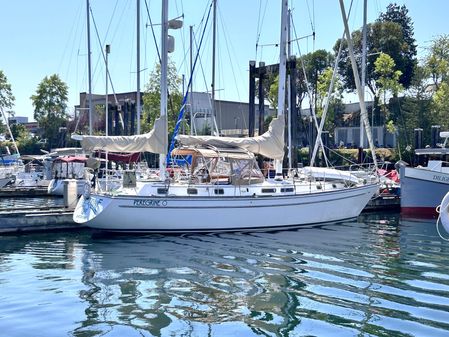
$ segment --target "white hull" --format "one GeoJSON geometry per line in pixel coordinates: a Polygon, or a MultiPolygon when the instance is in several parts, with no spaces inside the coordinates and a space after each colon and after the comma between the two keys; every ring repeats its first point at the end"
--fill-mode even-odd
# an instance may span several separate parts
{"type": "Polygon", "coordinates": [[[4,178],[0,178],[0,188],[6,187],[13,179],[14,181],[14,178],[12,177],[8,177],[4,178]]]}
{"type": "Polygon", "coordinates": [[[169,233],[208,232],[250,230],[269,228],[280,228],[342,220],[358,216],[379,187],[375,184],[360,187],[313,193],[293,194],[282,196],[238,196],[234,197],[224,196],[212,196],[208,197],[194,196],[185,197],[175,196],[131,196],[121,195],[117,196],[97,195],[92,194],[89,198],[82,197],[78,203],[74,213],[74,220],[93,228],[109,231],[122,232],[146,232],[169,233]]]}
{"type": "MultiPolygon", "coordinates": [[[[64,181],[67,179],[52,179],[48,185],[48,194],[53,195],[58,195],[63,196],[64,194],[64,181]]],[[[84,189],[87,182],[87,180],[83,179],[78,179],[77,181],[76,179],[77,187],[77,194],[80,195],[84,192],[84,189]]]]}
{"type": "Polygon", "coordinates": [[[16,176],[15,182],[14,185],[16,187],[47,187],[47,189],[50,182],[49,178],[48,180],[43,178],[43,173],[39,172],[19,172],[16,176]]]}

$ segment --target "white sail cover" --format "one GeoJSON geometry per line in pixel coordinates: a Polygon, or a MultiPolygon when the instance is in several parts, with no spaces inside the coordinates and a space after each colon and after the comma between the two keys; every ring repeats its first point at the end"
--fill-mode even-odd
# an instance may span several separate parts
{"type": "Polygon", "coordinates": [[[282,160],[284,155],[284,129],[285,125],[284,116],[282,116],[272,120],[269,127],[268,131],[259,136],[245,138],[227,137],[178,135],[177,138],[180,143],[187,146],[198,145],[209,145],[218,147],[233,146],[245,149],[255,154],[260,154],[268,158],[282,160]]]}
{"type": "Polygon", "coordinates": [[[149,152],[161,154],[165,154],[167,151],[167,141],[165,135],[165,129],[166,125],[165,116],[156,119],[152,130],[146,134],[129,136],[92,136],[82,135],[75,138],[81,141],[81,146],[86,152],[91,151],[100,150],[112,152],[125,152],[129,153],[140,152],[149,152]]]}

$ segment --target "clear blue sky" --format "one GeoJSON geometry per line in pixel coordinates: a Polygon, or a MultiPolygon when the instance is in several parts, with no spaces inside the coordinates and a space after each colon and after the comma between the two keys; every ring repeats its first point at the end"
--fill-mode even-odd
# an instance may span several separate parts
{"type": "MultiPolygon", "coordinates": [[[[87,76],[86,0],[5,1],[1,3],[2,17],[0,24],[0,68],[6,75],[16,98],[14,110],[17,116],[26,116],[32,119],[33,109],[30,96],[34,94],[40,81],[46,76],[57,73],[69,86],[69,110],[78,103],[79,92],[88,91],[87,76]]],[[[248,101],[248,60],[264,61],[268,64],[278,62],[278,48],[271,45],[279,41],[280,0],[218,0],[218,42],[216,79],[217,97],[221,99],[248,101]],[[262,46],[256,51],[256,40],[262,46]]],[[[136,91],[136,0],[91,0],[91,7],[102,45],[111,44],[109,66],[115,92],[136,91]]],[[[338,0],[290,0],[297,36],[307,36],[312,32],[312,23],[316,28],[316,42],[307,37],[300,42],[301,54],[318,49],[331,50],[336,40],[342,35],[343,27],[338,0]]],[[[405,3],[414,22],[414,30],[421,57],[431,39],[437,35],[449,33],[449,27],[446,21],[449,10],[449,0],[409,0],[396,2],[400,4],[405,3]]],[[[189,25],[194,26],[195,36],[199,40],[201,19],[209,5],[210,0],[169,0],[169,17],[173,18],[184,13],[184,29],[172,32],[176,41],[176,49],[172,56],[180,74],[188,74],[189,25]]],[[[157,59],[145,4],[145,0],[141,0],[141,69],[141,86],[143,90],[157,59]]],[[[105,92],[105,67],[100,54],[100,44],[93,21],[91,27],[93,83],[93,92],[100,95],[105,92]]],[[[194,77],[194,90],[205,91],[211,80],[211,29],[206,32],[205,48],[201,53],[201,67],[194,77]]],[[[354,0],[352,13],[349,21],[351,30],[361,28],[363,0],[354,0]]],[[[368,21],[374,21],[390,2],[385,0],[368,0],[368,21]]],[[[152,21],[155,25],[160,22],[160,0],[147,0],[152,21]]],[[[155,33],[158,44],[160,39],[159,27],[155,26],[155,33]]],[[[297,54],[299,50],[295,44],[293,51],[297,54]]],[[[351,1],[345,0],[347,10],[351,1]]]]}

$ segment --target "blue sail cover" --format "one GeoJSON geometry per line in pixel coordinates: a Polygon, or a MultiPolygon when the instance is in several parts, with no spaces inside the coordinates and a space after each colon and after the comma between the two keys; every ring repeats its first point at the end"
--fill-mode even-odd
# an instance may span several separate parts
{"type": "MultiPolygon", "coordinates": [[[[185,110],[186,105],[190,88],[192,84],[193,73],[194,73],[199,56],[199,54],[203,41],[208,21],[209,21],[212,6],[212,2],[209,9],[204,27],[200,41],[192,68],[192,70],[189,77],[189,81],[183,98],[182,103],[172,137],[166,159],[167,166],[174,164],[174,163],[171,157],[171,154],[175,146],[177,135],[178,137],[180,127],[182,122],[184,118],[185,110]]],[[[191,156],[187,156],[190,158],[181,159],[177,159],[179,163],[184,165],[187,163],[191,163],[191,156]]]]}

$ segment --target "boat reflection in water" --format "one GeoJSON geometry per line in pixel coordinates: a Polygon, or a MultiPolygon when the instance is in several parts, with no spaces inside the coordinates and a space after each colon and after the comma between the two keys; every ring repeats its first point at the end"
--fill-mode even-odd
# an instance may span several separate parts
{"type": "Polygon", "coordinates": [[[449,329],[449,245],[437,236],[434,220],[414,221],[402,219],[396,214],[375,214],[362,215],[355,221],[303,227],[294,230],[284,231],[172,236],[155,235],[139,236],[99,236],[89,231],[78,233],[52,233],[0,237],[0,318],[2,336],[36,336],[35,331],[45,331],[46,336],[254,336],[361,336],[446,336],[449,329]]]}
{"type": "Polygon", "coordinates": [[[442,336],[449,327],[449,269],[447,265],[448,248],[438,240],[432,223],[404,221],[399,225],[397,216],[371,215],[361,223],[350,222],[278,232],[240,234],[96,238],[86,251],[83,260],[83,282],[88,288],[80,294],[88,306],[86,319],[74,334],[96,330],[123,333],[129,330],[155,335],[222,336],[234,331],[239,335],[356,335],[363,333],[374,335],[387,335],[442,336]]]}

